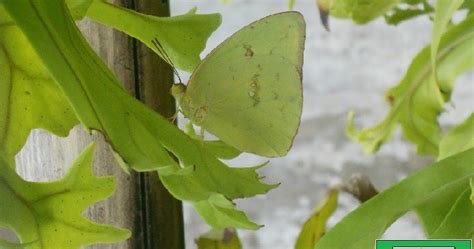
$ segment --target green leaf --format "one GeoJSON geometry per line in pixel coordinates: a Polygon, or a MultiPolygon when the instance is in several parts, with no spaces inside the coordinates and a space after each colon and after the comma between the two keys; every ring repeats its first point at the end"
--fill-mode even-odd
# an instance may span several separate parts
{"type": "MultiPolygon", "coordinates": [[[[262,183],[256,171],[257,167],[249,168],[230,168],[222,162],[199,141],[194,140],[173,125],[166,119],[145,106],[140,102],[127,94],[120,86],[116,78],[88,45],[75,26],[62,0],[38,1],[4,1],[4,6],[22,30],[41,59],[62,90],[73,107],[79,120],[88,129],[101,131],[127,164],[139,171],[165,170],[167,174],[160,174],[160,178],[166,187],[176,198],[194,203],[209,202],[207,213],[214,213],[214,197],[221,195],[228,199],[243,198],[265,193],[276,186],[262,183]],[[173,156],[179,159],[179,163],[175,161],[173,156]]],[[[221,226],[224,221],[216,221],[215,226],[221,226]]],[[[241,225],[248,221],[241,216],[241,225]]]]}
{"type": "Polygon", "coordinates": [[[436,61],[439,44],[441,40],[442,35],[445,31],[449,22],[450,22],[453,15],[458,8],[463,4],[464,0],[437,0],[435,6],[435,13],[433,23],[432,37],[431,48],[431,61],[433,69],[432,71],[436,81],[437,79],[436,67],[437,59],[436,61]]]}
{"type": "Polygon", "coordinates": [[[468,189],[467,181],[466,184],[455,184],[448,186],[444,189],[425,201],[414,209],[415,210],[424,229],[425,233],[428,238],[467,238],[468,234],[472,232],[473,222],[471,218],[473,208],[468,199],[468,193],[466,196],[466,192],[468,189]]]}
{"type": "Polygon", "coordinates": [[[71,14],[75,20],[79,20],[85,17],[86,14],[89,8],[94,0],[66,0],[66,3],[68,7],[71,14]]]}
{"type": "Polygon", "coordinates": [[[411,5],[418,5],[418,4],[426,2],[426,0],[404,0],[401,2],[411,5]]]}
{"type": "Polygon", "coordinates": [[[0,248],[5,249],[25,249],[26,247],[27,246],[33,244],[31,243],[21,243],[21,244],[9,242],[10,241],[1,240],[0,238],[0,248]]]}
{"type": "Polygon", "coordinates": [[[289,10],[293,10],[295,2],[295,0],[288,0],[288,8],[289,10]]]}
{"type": "Polygon", "coordinates": [[[209,232],[199,237],[196,242],[198,249],[242,249],[241,243],[238,237],[238,235],[235,229],[214,229],[209,232]]]}
{"type": "Polygon", "coordinates": [[[93,154],[95,146],[92,144],[78,157],[64,178],[58,181],[45,183],[28,182],[19,177],[3,159],[0,160],[0,196],[1,200],[0,211],[0,226],[14,230],[21,241],[25,243],[25,248],[78,248],[82,246],[99,243],[113,243],[121,241],[131,236],[129,231],[109,226],[97,224],[85,218],[82,214],[85,208],[100,200],[107,198],[113,193],[115,186],[114,177],[96,177],[92,175],[92,166],[93,154]]]}
{"type": "Polygon", "coordinates": [[[419,16],[427,14],[432,12],[434,10],[430,9],[409,8],[408,9],[394,8],[394,9],[384,16],[386,23],[392,25],[397,25],[403,22],[419,16]]]}
{"type": "MultiPolygon", "coordinates": [[[[461,185],[450,189],[439,194],[418,207],[416,211],[428,237],[433,238],[458,238],[465,237],[474,221],[470,218],[474,209],[469,201],[469,191],[466,187],[461,185]]],[[[470,114],[472,115],[464,122],[447,133],[440,143],[440,153],[438,159],[440,160],[474,147],[474,132],[473,130],[474,114],[470,114]]]]}
{"type": "Polygon", "coordinates": [[[0,4],[0,151],[4,152],[11,163],[14,157],[24,144],[29,133],[32,129],[41,128],[52,132],[60,136],[66,136],[71,128],[78,122],[72,109],[61,90],[50,76],[49,72],[45,69],[40,59],[23,34],[0,4]]]}
{"type": "Polygon", "coordinates": [[[471,190],[471,194],[470,199],[473,206],[474,204],[474,178],[471,178],[470,181],[471,190]]]}
{"type": "Polygon", "coordinates": [[[229,200],[225,198],[225,196],[218,194],[214,194],[207,200],[196,202],[192,205],[195,209],[205,221],[209,224],[213,224],[213,227],[216,228],[235,227],[254,230],[259,229],[261,226],[254,223],[250,221],[242,211],[235,209],[235,204],[229,200]]]}
{"type": "Polygon", "coordinates": [[[195,14],[196,9],[193,9],[184,15],[169,17],[159,17],[143,14],[108,3],[102,0],[94,0],[88,11],[87,16],[96,21],[124,32],[131,36],[140,40],[170,64],[180,69],[191,72],[197,65],[200,61],[199,55],[205,47],[206,42],[211,33],[221,24],[221,18],[219,14],[215,14],[199,15],[195,14]],[[153,44],[156,38],[159,44],[153,44]]]}
{"type": "Polygon", "coordinates": [[[240,155],[242,152],[220,140],[213,140],[209,141],[207,140],[203,140],[203,136],[196,134],[194,127],[192,122],[188,122],[185,126],[184,129],[185,133],[191,137],[192,138],[197,140],[202,143],[204,147],[205,147],[218,158],[226,160],[229,160],[234,158],[240,155]]]}
{"type": "Polygon", "coordinates": [[[465,0],[464,3],[461,8],[466,9],[467,9],[469,13],[473,13],[472,12],[474,9],[474,0],[465,0]]]}
{"type": "Polygon", "coordinates": [[[325,199],[321,201],[315,209],[311,217],[305,222],[296,242],[295,249],[312,249],[326,232],[326,225],[327,221],[333,213],[337,207],[339,190],[335,189],[330,190],[325,199]]]}
{"type": "Polygon", "coordinates": [[[370,199],[348,215],[324,236],[316,246],[315,249],[346,249],[348,244],[353,249],[365,249],[373,247],[375,239],[379,238],[390,225],[397,219],[407,212],[421,205],[426,201],[445,192],[458,187],[468,185],[470,178],[474,177],[474,167],[471,166],[474,159],[474,148],[470,150],[460,153],[426,167],[370,199]]]}
{"type": "Polygon", "coordinates": [[[443,159],[457,153],[468,149],[474,147],[474,113],[472,113],[464,122],[460,124],[456,127],[449,131],[443,138],[440,143],[440,149],[438,159],[439,160],[443,159]]]}
{"type": "Polygon", "coordinates": [[[386,97],[392,108],[383,121],[370,128],[366,128],[361,131],[356,131],[353,126],[353,114],[349,114],[349,123],[347,129],[348,136],[362,144],[365,152],[372,153],[378,150],[381,145],[389,140],[398,123],[400,123],[406,138],[417,145],[417,151],[421,154],[438,155],[440,128],[436,118],[443,110],[444,103],[449,100],[455,79],[462,73],[474,67],[474,45],[474,15],[470,15],[468,18],[444,34],[441,40],[437,57],[438,83],[433,79],[429,45],[425,47],[414,59],[400,83],[386,93],[386,97]]]}
{"type": "Polygon", "coordinates": [[[242,152],[227,144],[220,140],[216,140],[212,141],[206,141],[204,142],[207,149],[217,157],[221,159],[228,160],[232,159],[240,155],[242,152]]]}
{"type": "MultiPolygon", "coordinates": [[[[366,23],[378,17],[383,15],[398,4],[401,0],[330,0],[330,7],[329,11],[330,15],[335,17],[340,18],[352,19],[355,23],[362,24],[366,23]]],[[[317,0],[320,1],[328,1],[326,0],[317,0]]]]}
{"type": "Polygon", "coordinates": [[[461,239],[466,238],[474,238],[474,208],[472,204],[469,199],[470,195],[470,186],[462,192],[437,229],[433,233],[428,236],[431,239],[457,238],[461,239]]]}

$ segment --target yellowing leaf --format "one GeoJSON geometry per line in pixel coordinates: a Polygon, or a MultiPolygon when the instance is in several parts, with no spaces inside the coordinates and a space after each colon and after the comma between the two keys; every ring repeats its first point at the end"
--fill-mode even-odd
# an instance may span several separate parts
{"type": "Polygon", "coordinates": [[[89,8],[86,16],[96,21],[112,27],[126,33],[131,36],[140,40],[164,59],[173,66],[191,72],[197,65],[200,61],[200,54],[205,47],[205,43],[210,35],[221,23],[221,18],[219,14],[215,14],[199,15],[195,14],[196,9],[191,10],[187,14],[173,17],[159,17],[142,14],[137,12],[108,3],[102,0],[94,0],[89,8]]]}
{"type": "Polygon", "coordinates": [[[430,53],[430,46],[426,47],[415,57],[401,82],[386,93],[386,97],[392,108],[383,121],[372,127],[357,132],[353,127],[353,114],[348,115],[350,120],[347,130],[348,135],[353,139],[361,143],[365,152],[372,153],[378,150],[381,145],[389,140],[398,123],[400,123],[406,138],[416,144],[418,153],[438,155],[439,135],[440,129],[437,120],[438,115],[442,112],[445,101],[448,101],[450,96],[455,79],[462,73],[474,67],[474,45],[474,15],[470,15],[466,20],[451,29],[443,35],[437,55],[438,81],[433,80],[430,53]]]}
{"type": "Polygon", "coordinates": [[[64,178],[58,181],[45,183],[28,182],[19,177],[3,159],[0,160],[0,226],[13,230],[26,248],[44,249],[59,248],[79,248],[86,245],[101,243],[112,243],[121,241],[129,237],[131,232],[125,230],[95,223],[85,218],[82,214],[85,208],[100,200],[104,199],[111,195],[115,187],[114,177],[96,177],[92,175],[92,164],[94,145],[91,145],[78,157],[64,178]]]}
{"type": "Polygon", "coordinates": [[[327,221],[330,217],[337,207],[338,198],[339,190],[333,188],[327,195],[325,199],[321,201],[315,209],[311,217],[305,222],[296,242],[295,249],[312,249],[326,232],[326,225],[327,221]]]}
{"type": "Polygon", "coordinates": [[[207,233],[199,237],[196,242],[198,249],[240,249],[242,248],[240,240],[239,240],[237,232],[233,229],[228,228],[226,229],[214,229],[207,233]]]}

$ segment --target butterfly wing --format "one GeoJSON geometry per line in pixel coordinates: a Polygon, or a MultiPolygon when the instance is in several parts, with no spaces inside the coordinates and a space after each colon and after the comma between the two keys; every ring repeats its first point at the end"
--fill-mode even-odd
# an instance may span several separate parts
{"type": "Polygon", "coordinates": [[[191,77],[180,104],[184,115],[228,144],[240,150],[268,157],[285,155],[291,146],[299,126],[302,108],[302,71],[305,30],[304,18],[297,12],[285,12],[266,17],[243,28],[225,41],[207,56],[197,68],[191,77]]]}

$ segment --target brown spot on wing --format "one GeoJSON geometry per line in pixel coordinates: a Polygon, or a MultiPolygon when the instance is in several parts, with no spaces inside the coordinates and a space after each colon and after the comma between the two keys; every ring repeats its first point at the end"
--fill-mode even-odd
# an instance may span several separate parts
{"type": "Polygon", "coordinates": [[[254,74],[251,80],[250,87],[249,92],[248,90],[248,95],[254,102],[253,106],[256,106],[260,101],[259,91],[260,89],[259,82],[258,84],[260,74],[254,74]]]}
{"type": "Polygon", "coordinates": [[[246,57],[253,57],[254,53],[252,49],[252,46],[249,44],[244,44],[245,54],[246,57]]]}

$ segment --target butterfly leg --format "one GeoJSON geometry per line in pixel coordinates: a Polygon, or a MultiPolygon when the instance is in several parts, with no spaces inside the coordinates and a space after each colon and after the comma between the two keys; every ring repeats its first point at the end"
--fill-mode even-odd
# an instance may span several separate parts
{"type": "Polygon", "coordinates": [[[172,116],[166,118],[172,123],[174,123],[176,121],[179,110],[177,110],[172,116]]]}
{"type": "Polygon", "coordinates": [[[202,140],[204,140],[205,130],[203,127],[200,127],[200,136],[202,140]]]}

